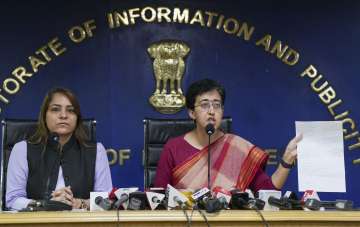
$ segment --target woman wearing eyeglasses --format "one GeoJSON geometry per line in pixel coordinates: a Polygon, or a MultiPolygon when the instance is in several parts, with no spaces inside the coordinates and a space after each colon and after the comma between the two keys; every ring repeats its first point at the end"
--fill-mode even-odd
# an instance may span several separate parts
{"type": "Polygon", "coordinates": [[[154,187],[165,187],[169,184],[179,189],[189,189],[196,190],[208,186],[208,151],[209,137],[205,129],[208,124],[214,125],[214,133],[210,136],[211,177],[210,184],[211,188],[218,186],[228,190],[236,188],[243,190],[249,188],[255,192],[261,189],[281,189],[285,182],[297,155],[296,146],[302,137],[296,137],[290,141],[283,156],[279,166],[270,178],[264,171],[268,157],[265,152],[248,141],[236,135],[224,133],[220,128],[224,110],[225,96],[225,91],[223,87],[215,81],[208,79],[204,79],[191,84],[186,95],[186,104],[190,118],[194,120],[196,127],[191,131],[181,136],[174,138],[168,140],[163,149],[156,173],[154,187]]]}

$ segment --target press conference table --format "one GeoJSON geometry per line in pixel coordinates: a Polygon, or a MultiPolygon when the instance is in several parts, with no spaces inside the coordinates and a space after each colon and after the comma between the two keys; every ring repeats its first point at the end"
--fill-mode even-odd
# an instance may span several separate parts
{"type": "MultiPolygon", "coordinates": [[[[92,212],[34,212],[8,213],[4,212],[0,213],[0,225],[13,226],[51,226],[60,227],[68,226],[91,227],[102,227],[113,226],[130,227],[139,226],[143,227],[168,226],[186,226],[186,219],[182,211],[175,210],[173,211],[120,211],[119,216],[120,223],[117,226],[117,215],[116,211],[92,212]]],[[[263,216],[267,221],[270,227],[282,226],[360,226],[360,212],[356,211],[266,211],[262,211],[263,216]]],[[[206,214],[211,226],[217,226],[221,227],[230,226],[264,226],[259,215],[255,211],[241,210],[226,210],[216,214],[206,214]]],[[[198,212],[194,212],[192,219],[191,226],[206,226],[205,222],[198,212]]],[[[192,211],[187,211],[190,217],[192,211]]]]}

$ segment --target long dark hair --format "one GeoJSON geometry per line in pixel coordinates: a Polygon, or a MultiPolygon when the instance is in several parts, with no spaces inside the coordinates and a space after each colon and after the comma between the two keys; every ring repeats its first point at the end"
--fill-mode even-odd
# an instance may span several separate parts
{"type": "Polygon", "coordinates": [[[45,144],[47,141],[50,133],[46,123],[46,114],[48,110],[50,102],[51,102],[55,94],[61,94],[67,97],[74,108],[74,112],[77,116],[77,120],[75,129],[73,134],[77,140],[81,145],[87,146],[86,142],[90,140],[89,139],[84,128],[83,123],[80,107],[80,105],[74,93],[67,89],[63,88],[54,88],[47,93],[43,101],[40,111],[38,119],[37,128],[33,136],[29,138],[29,142],[34,144],[38,144],[40,143],[45,144]]]}

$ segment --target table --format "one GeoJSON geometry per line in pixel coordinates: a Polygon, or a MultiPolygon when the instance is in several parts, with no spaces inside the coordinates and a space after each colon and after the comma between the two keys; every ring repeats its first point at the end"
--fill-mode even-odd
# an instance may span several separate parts
{"type": "MultiPolygon", "coordinates": [[[[13,226],[40,226],[45,227],[49,226],[56,227],[72,226],[81,227],[106,227],[113,226],[130,227],[139,226],[146,227],[169,226],[173,227],[182,226],[186,226],[186,219],[182,210],[176,210],[170,211],[161,210],[157,211],[119,211],[119,218],[120,222],[117,226],[117,211],[83,212],[79,211],[46,212],[30,212],[12,213],[4,212],[0,213],[0,225],[13,226]]],[[[356,211],[261,211],[264,217],[271,227],[282,226],[280,227],[291,226],[315,226],[319,227],[332,226],[360,226],[360,212],[356,211]]],[[[209,214],[205,213],[209,222],[212,227],[239,226],[264,226],[260,217],[255,211],[247,210],[227,210],[214,214],[209,214]]],[[[192,219],[191,226],[206,226],[203,217],[195,210],[192,219]]],[[[187,211],[188,215],[191,216],[191,211],[187,211]]]]}

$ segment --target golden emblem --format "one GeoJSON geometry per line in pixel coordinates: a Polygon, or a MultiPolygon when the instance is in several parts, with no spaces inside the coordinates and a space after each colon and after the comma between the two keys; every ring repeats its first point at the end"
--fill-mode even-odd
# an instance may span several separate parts
{"type": "Polygon", "coordinates": [[[181,87],[181,83],[185,68],[185,63],[183,58],[187,55],[190,49],[184,42],[178,41],[160,41],[149,46],[147,50],[151,57],[154,58],[153,66],[156,83],[156,89],[152,96],[148,100],[154,108],[158,111],[165,114],[172,114],[181,110],[185,104],[185,99],[181,87]],[[168,86],[170,86],[170,91],[168,94],[168,86]]]}

